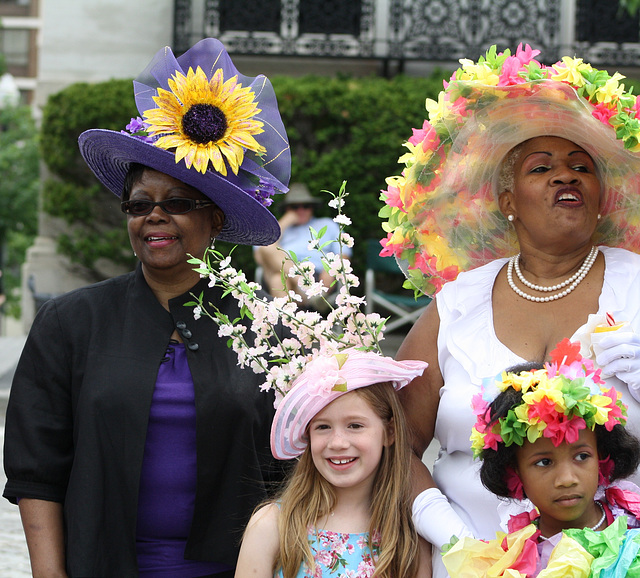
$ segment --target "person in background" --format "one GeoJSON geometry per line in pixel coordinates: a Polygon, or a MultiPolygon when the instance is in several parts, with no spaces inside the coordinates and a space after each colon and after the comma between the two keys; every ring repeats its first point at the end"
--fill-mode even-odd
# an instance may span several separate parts
{"type": "Polygon", "coordinates": [[[194,270],[188,256],[202,257],[216,239],[251,245],[274,243],[281,235],[277,221],[267,208],[273,193],[286,192],[290,171],[289,145],[271,84],[265,76],[250,78],[239,74],[221,43],[212,38],[203,40],[176,59],[168,47],[161,50],[133,84],[140,117],[128,125],[129,133],[95,129],[84,132],[78,140],[82,156],[101,182],[121,199],[131,245],[140,262],[134,272],[57,297],[44,305],[36,317],[17,368],[7,409],[4,456],[7,480],[3,496],[20,507],[34,577],[233,577],[241,534],[255,506],[266,498],[268,485],[282,477],[268,450],[274,396],[259,392],[257,376],[240,369],[213,321],[195,321],[190,303],[198,294],[233,318],[240,316],[237,303],[194,270]]]}
{"type": "MultiPolygon", "coordinates": [[[[282,203],[282,215],[278,221],[282,232],[280,238],[273,244],[256,247],[253,252],[256,262],[263,270],[263,286],[273,297],[281,297],[287,295],[288,291],[295,291],[306,301],[306,295],[300,290],[297,277],[289,275],[293,265],[291,261],[286,259],[281,249],[295,253],[299,261],[307,259],[314,265],[316,278],[329,288],[327,297],[336,289],[332,286],[336,278],[322,267],[319,253],[309,248],[310,236],[310,228],[319,231],[326,227],[325,238],[334,240],[323,251],[341,254],[341,248],[337,241],[339,228],[331,218],[314,217],[314,209],[321,203],[320,199],[311,195],[306,185],[299,183],[292,183],[289,191],[282,203]]],[[[310,306],[322,309],[321,299],[310,299],[310,306]]],[[[351,256],[351,248],[342,245],[342,257],[351,256]]]]}
{"type": "MultiPolygon", "coordinates": [[[[595,359],[609,387],[615,387],[629,407],[629,431],[640,434],[640,256],[640,162],[636,96],[626,93],[619,74],[611,75],[569,56],[548,67],[534,59],[540,51],[521,46],[514,52],[497,53],[495,46],[476,62],[464,60],[436,101],[428,101],[429,119],[409,140],[403,175],[388,179],[384,254],[395,255],[413,284],[435,298],[408,334],[398,352],[397,359],[422,359],[430,363],[426,372],[400,393],[413,435],[415,482],[414,520],[420,534],[440,549],[454,535],[491,540],[499,529],[498,498],[481,485],[468,434],[475,420],[470,404],[485,378],[524,362],[546,362],[555,345],[565,338],[582,342],[583,356],[595,359]],[[595,355],[591,338],[597,326],[609,319],[624,323],[624,330],[606,332],[595,355]],[[435,437],[441,448],[431,473],[419,459],[435,437]]],[[[447,576],[438,549],[434,557],[434,576],[447,576]]]]}

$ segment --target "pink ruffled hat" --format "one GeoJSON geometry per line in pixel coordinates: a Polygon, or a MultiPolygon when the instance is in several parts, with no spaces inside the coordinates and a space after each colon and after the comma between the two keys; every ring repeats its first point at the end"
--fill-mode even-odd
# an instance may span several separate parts
{"type": "Polygon", "coordinates": [[[401,389],[424,372],[428,364],[422,361],[413,360],[397,361],[370,351],[360,351],[353,348],[333,355],[320,355],[308,363],[302,374],[294,381],[290,390],[279,404],[272,424],[271,435],[271,450],[276,459],[285,460],[294,458],[303,453],[308,444],[307,427],[311,420],[323,409],[339,397],[351,391],[381,382],[391,382],[396,390],[401,389]]]}

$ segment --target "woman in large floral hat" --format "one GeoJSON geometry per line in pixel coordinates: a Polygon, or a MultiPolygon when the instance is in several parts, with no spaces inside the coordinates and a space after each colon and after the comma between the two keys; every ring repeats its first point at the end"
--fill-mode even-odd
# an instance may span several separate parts
{"type": "MultiPolygon", "coordinates": [[[[594,69],[580,59],[566,58],[548,67],[534,59],[540,52],[520,46],[515,53],[496,53],[495,47],[476,63],[464,59],[436,101],[426,101],[430,120],[408,140],[402,176],[389,178],[382,215],[387,218],[383,254],[396,256],[411,285],[435,298],[401,346],[398,359],[424,359],[430,366],[402,396],[414,434],[414,450],[419,457],[435,437],[442,448],[431,473],[415,459],[416,495],[414,514],[420,533],[439,548],[454,535],[491,539],[499,528],[498,500],[481,485],[467,432],[475,421],[470,402],[484,379],[507,367],[529,361],[544,362],[556,343],[566,337],[583,342],[583,356],[594,356],[591,335],[598,324],[607,330],[599,343],[595,359],[608,383],[621,393],[629,409],[629,429],[638,434],[640,425],[640,339],[640,231],[640,120],[635,118],[640,102],[619,83],[623,76],[594,69]]],[[[435,576],[447,575],[438,556],[434,557],[435,576]]]]}
{"type": "Polygon", "coordinates": [[[267,210],[272,193],[286,192],[290,169],[289,145],[269,79],[240,76],[219,40],[205,39],[176,59],[169,48],[161,50],[134,84],[140,117],[129,125],[130,133],[91,129],[79,137],[81,155],[103,184],[121,198],[132,246],[140,262],[134,272],[48,301],[36,318],[15,375],[6,418],[5,466],[8,480],[3,496],[19,504],[35,576],[168,577],[233,576],[242,531],[255,505],[265,499],[269,478],[280,479],[268,449],[274,397],[258,391],[259,377],[240,369],[212,320],[193,321],[192,307],[184,307],[196,295],[234,317],[240,316],[237,302],[194,271],[188,256],[201,257],[215,238],[252,245],[273,243],[280,235],[277,219],[267,210]]]}

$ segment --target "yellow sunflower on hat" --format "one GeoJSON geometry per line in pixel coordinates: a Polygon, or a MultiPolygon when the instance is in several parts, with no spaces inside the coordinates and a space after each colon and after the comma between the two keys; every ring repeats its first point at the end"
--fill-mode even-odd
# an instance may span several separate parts
{"type": "Polygon", "coordinates": [[[261,154],[267,151],[252,136],[263,132],[263,123],[253,117],[262,111],[257,106],[254,92],[248,87],[242,87],[235,76],[225,81],[222,68],[217,69],[210,81],[199,65],[195,71],[190,67],[186,76],[178,71],[168,82],[171,91],[159,88],[154,100],[158,107],[143,112],[149,135],[159,137],[155,145],[166,150],[175,149],[176,163],[183,159],[188,168],[193,167],[204,175],[211,161],[213,168],[223,176],[227,176],[227,161],[233,173],[237,174],[246,150],[261,154]]]}

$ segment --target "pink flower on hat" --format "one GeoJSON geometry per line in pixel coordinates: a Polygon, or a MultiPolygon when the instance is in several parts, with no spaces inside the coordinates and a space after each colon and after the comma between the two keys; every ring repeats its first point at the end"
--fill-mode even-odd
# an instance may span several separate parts
{"type": "Polygon", "coordinates": [[[341,368],[347,356],[346,354],[336,354],[329,356],[323,355],[319,356],[309,363],[304,372],[309,384],[309,395],[324,397],[329,397],[333,391],[346,391],[346,380],[344,376],[341,372],[341,368]]]}

